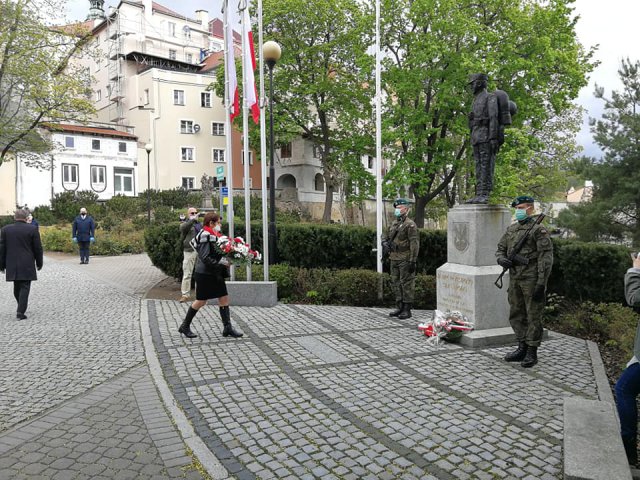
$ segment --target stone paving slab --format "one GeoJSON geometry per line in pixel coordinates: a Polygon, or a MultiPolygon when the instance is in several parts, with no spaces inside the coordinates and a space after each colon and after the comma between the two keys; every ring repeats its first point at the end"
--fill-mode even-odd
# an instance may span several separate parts
{"type": "Polygon", "coordinates": [[[112,479],[116,478],[147,479],[202,479],[201,475],[192,463],[192,459],[187,455],[181,438],[165,412],[145,367],[138,367],[118,378],[106,383],[52,411],[32,421],[20,425],[0,435],[0,480],[17,480],[37,478],[50,479],[112,479]]]}
{"type": "Polygon", "coordinates": [[[160,363],[173,393],[202,439],[235,478],[315,478],[358,479],[362,478],[491,479],[562,479],[563,399],[574,395],[586,399],[598,398],[587,342],[556,334],[540,348],[540,364],[531,370],[501,361],[507,348],[472,350],[454,344],[428,345],[416,326],[430,317],[430,312],[416,312],[414,318],[402,321],[387,317],[388,310],[329,306],[279,305],[273,308],[231,307],[232,319],[246,335],[238,340],[221,337],[217,307],[204,307],[193,323],[200,337],[191,341],[177,335],[177,327],[187,308],[174,302],[148,300],[149,323],[160,363]]]}
{"type": "Polygon", "coordinates": [[[27,320],[17,321],[15,317],[15,303],[10,282],[0,281],[0,327],[3,333],[0,340],[0,431],[49,409],[139,364],[144,359],[139,326],[139,298],[107,285],[61,263],[46,258],[44,267],[39,273],[39,279],[32,284],[27,320]]]}

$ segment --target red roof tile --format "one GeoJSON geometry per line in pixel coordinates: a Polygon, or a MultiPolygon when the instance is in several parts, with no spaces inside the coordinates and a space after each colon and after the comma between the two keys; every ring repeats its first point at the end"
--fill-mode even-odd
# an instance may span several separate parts
{"type": "Polygon", "coordinates": [[[89,134],[114,137],[119,138],[126,138],[134,140],[138,138],[136,135],[126,132],[114,129],[83,126],[79,125],[63,124],[54,124],[46,123],[41,126],[55,132],[69,132],[89,134]]]}

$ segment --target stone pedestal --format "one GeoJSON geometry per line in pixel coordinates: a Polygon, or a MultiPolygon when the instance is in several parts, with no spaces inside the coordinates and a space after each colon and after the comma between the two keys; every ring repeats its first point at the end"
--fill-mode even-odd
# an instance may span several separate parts
{"type": "Polygon", "coordinates": [[[448,216],[448,237],[447,254],[448,262],[437,269],[437,309],[441,311],[458,310],[475,323],[475,330],[463,336],[460,343],[471,346],[483,346],[509,343],[515,341],[515,337],[509,325],[508,318],[509,309],[507,299],[508,273],[503,277],[504,287],[500,290],[493,284],[503,269],[496,262],[495,253],[498,241],[511,222],[511,213],[506,207],[493,205],[459,205],[450,210],[448,216]]]}

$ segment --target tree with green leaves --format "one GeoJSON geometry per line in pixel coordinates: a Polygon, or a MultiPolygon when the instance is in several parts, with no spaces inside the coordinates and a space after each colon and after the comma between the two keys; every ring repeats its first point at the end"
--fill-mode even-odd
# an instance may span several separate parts
{"type": "Polygon", "coordinates": [[[283,53],[274,70],[274,117],[279,141],[301,136],[313,144],[317,153],[323,170],[326,192],[323,221],[330,222],[334,193],[348,181],[352,189],[359,184],[366,188],[366,182],[371,180],[361,164],[362,154],[373,151],[373,138],[371,129],[373,89],[373,58],[367,51],[372,42],[373,26],[371,11],[356,0],[317,0],[312,3],[302,0],[264,0],[263,12],[264,37],[280,43],[283,53]]]}
{"type": "Polygon", "coordinates": [[[94,111],[91,99],[91,78],[80,62],[71,62],[72,58],[79,58],[91,37],[90,29],[81,25],[73,25],[57,28],[47,24],[45,18],[55,18],[60,11],[61,4],[48,3],[44,0],[0,0],[0,101],[0,166],[10,153],[25,153],[29,164],[48,169],[48,162],[42,161],[38,154],[49,151],[53,147],[47,138],[38,134],[37,129],[44,121],[53,123],[83,120],[94,111]]]}
{"type": "Polygon", "coordinates": [[[634,246],[640,246],[640,61],[622,60],[618,74],[623,87],[619,91],[613,91],[610,98],[606,98],[604,88],[596,86],[595,96],[604,101],[604,112],[600,120],[591,119],[592,131],[595,141],[605,154],[601,161],[593,159],[586,165],[582,165],[584,172],[594,183],[593,199],[590,204],[573,208],[560,214],[560,224],[577,232],[581,239],[592,240],[631,237],[634,246]]]}
{"type": "Polygon", "coordinates": [[[385,178],[392,181],[385,191],[397,189],[401,185],[408,185],[415,198],[416,223],[423,227],[426,205],[442,193],[450,204],[465,198],[471,188],[471,157],[467,116],[473,96],[466,88],[470,73],[487,73],[490,79],[489,91],[496,88],[504,89],[519,107],[513,126],[507,130],[506,141],[498,155],[493,199],[513,195],[515,189],[543,182],[546,168],[560,157],[567,160],[572,141],[571,137],[552,138],[552,125],[574,108],[572,104],[592,67],[592,51],[585,51],[577,40],[571,0],[551,0],[547,2],[533,2],[525,0],[383,0],[383,43],[385,51],[383,81],[386,97],[383,125],[386,154],[393,166],[385,178]]]}

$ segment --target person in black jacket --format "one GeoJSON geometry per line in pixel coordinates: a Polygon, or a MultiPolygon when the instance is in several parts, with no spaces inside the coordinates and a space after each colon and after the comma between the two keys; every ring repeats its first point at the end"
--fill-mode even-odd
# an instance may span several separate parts
{"type": "Polygon", "coordinates": [[[75,219],[72,225],[72,232],[73,242],[79,244],[80,262],[82,264],[89,264],[90,244],[95,242],[94,233],[95,235],[95,223],[92,217],[87,214],[87,210],[84,207],[80,209],[80,214],[75,219]]]}
{"type": "Polygon", "coordinates": [[[197,256],[195,271],[196,291],[196,299],[189,308],[183,321],[178,330],[182,334],[189,338],[194,338],[198,336],[190,330],[190,326],[199,309],[206,305],[209,299],[218,299],[220,315],[223,323],[223,337],[241,338],[243,334],[236,331],[231,324],[229,305],[229,298],[226,286],[225,279],[228,275],[229,261],[214,248],[221,228],[220,217],[217,213],[210,212],[206,214],[203,220],[203,227],[195,237],[197,256]]]}
{"type": "Polygon", "coordinates": [[[6,273],[6,281],[14,282],[14,296],[17,302],[17,310],[16,319],[22,320],[27,318],[25,314],[27,308],[31,282],[37,280],[36,270],[41,270],[43,263],[43,252],[39,230],[26,223],[28,212],[22,208],[15,212],[15,223],[4,227],[0,233],[0,272],[6,273]]]}

